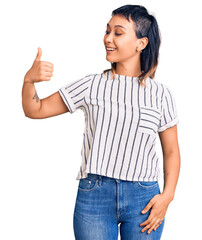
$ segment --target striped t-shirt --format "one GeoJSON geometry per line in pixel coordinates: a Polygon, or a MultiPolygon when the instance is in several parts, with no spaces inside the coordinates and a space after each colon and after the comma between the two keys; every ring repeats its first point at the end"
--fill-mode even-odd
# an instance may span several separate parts
{"type": "Polygon", "coordinates": [[[147,87],[141,86],[137,77],[132,77],[116,74],[114,79],[112,79],[112,71],[106,73],[90,74],[78,80],[72,82],[60,88],[59,92],[61,96],[68,108],[70,113],[72,113],[79,109],[83,110],[85,117],[85,129],[83,135],[83,141],[81,153],[81,165],[76,180],[88,177],[88,173],[92,173],[114,178],[131,181],[158,181],[160,176],[159,159],[155,148],[157,133],[175,125],[179,122],[174,97],[168,86],[148,77],[144,82],[147,87]]]}

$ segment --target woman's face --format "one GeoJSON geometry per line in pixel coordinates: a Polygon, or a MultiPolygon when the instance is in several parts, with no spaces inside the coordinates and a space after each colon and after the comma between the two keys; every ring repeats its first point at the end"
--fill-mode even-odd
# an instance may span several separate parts
{"type": "Polygon", "coordinates": [[[125,17],[122,16],[116,15],[112,17],[107,25],[106,32],[104,36],[104,43],[106,50],[106,60],[110,62],[126,62],[135,59],[139,54],[140,56],[140,50],[138,53],[136,50],[138,47],[139,41],[137,37],[136,38],[134,22],[130,19],[130,23],[125,17]],[[109,51],[107,49],[108,47],[115,48],[115,50],[109,51]]]}

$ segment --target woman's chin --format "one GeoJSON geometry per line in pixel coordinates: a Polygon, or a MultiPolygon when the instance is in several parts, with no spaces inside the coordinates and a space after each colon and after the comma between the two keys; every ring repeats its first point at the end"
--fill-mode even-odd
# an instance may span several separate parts
{"type": "Polygon", "coordinates": [[[107,61],[113,63],[111,62],[116,62],[115,59],[109,56],[106,56],[106,59],[107,61]]]}

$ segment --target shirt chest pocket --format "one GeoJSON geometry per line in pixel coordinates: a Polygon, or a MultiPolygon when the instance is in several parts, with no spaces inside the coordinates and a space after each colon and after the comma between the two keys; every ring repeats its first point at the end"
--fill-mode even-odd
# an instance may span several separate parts
{"type": "Polygon", "coordinates": [[[159,109],[154,107],[146,106],[140,106],[140,112],[139,121],[138,132],[144,133],[151,134],[151,135],[156,134],[159,126],[161,114],[159,109]]]}

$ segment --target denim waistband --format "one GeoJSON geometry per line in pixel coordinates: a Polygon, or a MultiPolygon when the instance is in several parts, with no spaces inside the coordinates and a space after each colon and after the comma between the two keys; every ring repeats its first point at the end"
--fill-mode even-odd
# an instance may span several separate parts
{"type": "MultiPolygon", "coordinates": [[[[105,176],[97,174],[91,173],[86,173],[88,174],[87,178],[89,179],[96,180],[94,181],[98,180],[99,182],[106,181],[116,181],[117,183],[124,182],[132,182],[134,183],[139,181],[135,180],[136,181],[127,180],[119,179],[105,176]]],[[[159,182],[156,180],[152,181],[155,182],[159,182]]]]}
{"type": "Polygon", "coordinates": [[[96,174],[88,173],[88,177],[89,179],[98,180],[96,179],[100,180],[113,181],[122,182],[120,181],[125,181],[127,180],[123,180],[109,177],[101,175],[96,174]]]}
{"type": "Polygon", "coordinates": [[[109,177],[97,174],[88,173],[88,178],[95,179],[103,179],[110,180],[114,180],[114,178],[109,177]]]}

